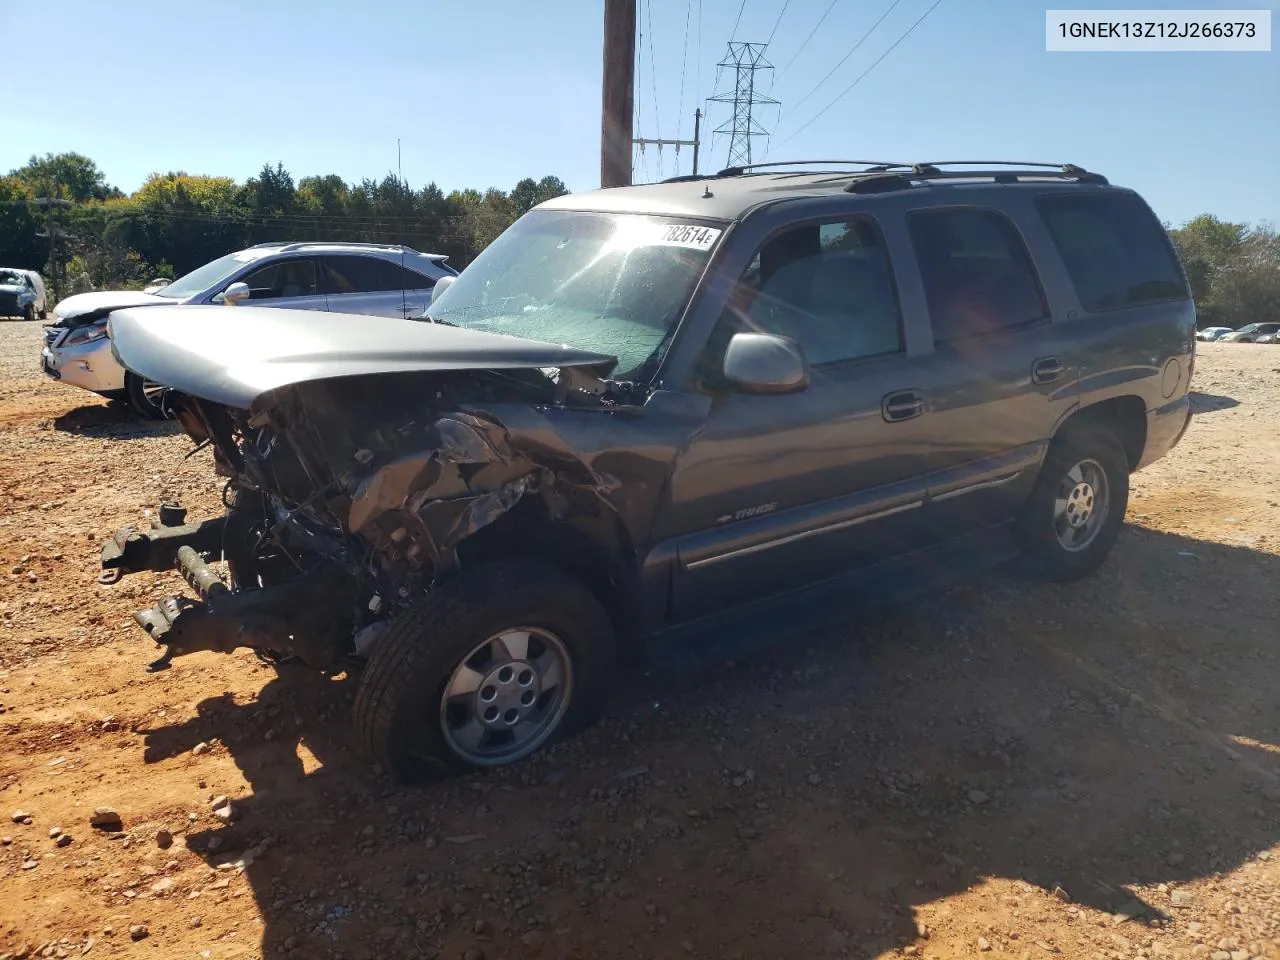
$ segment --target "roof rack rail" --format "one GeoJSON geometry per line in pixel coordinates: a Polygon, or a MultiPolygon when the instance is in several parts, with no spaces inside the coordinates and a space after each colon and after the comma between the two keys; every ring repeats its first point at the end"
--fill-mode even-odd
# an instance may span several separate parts
{"type": "Polygon", "coordinates": [[[900,169],[917,170],[931,170],[943,167],[962,166],[1040,168],[1084,171],[1075,164],[1054,162],[1014,161],[963,161],[930,161],[910,163],[888,163],[880,164],[872,168],[875,172],[883,172],[900,169]]]}
{"type": "Polygon", "coordinates": [[[1105,176],[1088,171],[1074,164],[1046,164],[1003,161],[941,161],[906,165],[885,165],[866,171],[877,176],[859,178],[844,188],[849,192],[878,192],[909,187],[915,181],[932,180],[990,179],[998,183],[1017,183],[1027,179],[1067,179],[1081,183],[1106,185],[1110,182],[1105,176]],[[995,169],[976,169],[942,170],[943,166],[964,166],[971,164],[984,164],[995,169]]]}
{"type": "Polygon", "coordinates": [[[824,165],[857,166],[888,169],[905,165],[893,162],[862,160],[799,160],[795,161],[785,161],[765,162],[726,167],[713,176],[720,177],[741,176],[750,171],[766,168],[790,166],[819,166],[824,165]]]}
{"type": "Polygon", "coordinates": [[[713,174],[687,174],[664,179],[661,183],[675,183],[743,176],[751,172],[767,168],[805,166],[829,167],[836,166],[858,166],[863,168],[849,174],[888,175],[862,178],[846,187],[851,192],[880,192],[909,186],[914,179],[974,179],[989,178],[1002,183],[1018,182],[1024,178],[1068,178],[1084,183],[1105,185],[1109,183],[1106,177],[1070,163],[1047,163],[1026,161],[934,161],[913,163],[853,160],[811,160],[766,162],[727,167],[713,174]],[[984,169],[943,170],[943,167],[979,167],[984,169]]]}
{"type": "Polygon", "coordinates": [[[291,251],[313,246],[348,247],[402,251],[406,253],[415,254],[419,252],[413,248],[403,244],[342,241],[288,241],[280,243],[260,244],[256,246],[279,246],[282,251],[291,251]]]}

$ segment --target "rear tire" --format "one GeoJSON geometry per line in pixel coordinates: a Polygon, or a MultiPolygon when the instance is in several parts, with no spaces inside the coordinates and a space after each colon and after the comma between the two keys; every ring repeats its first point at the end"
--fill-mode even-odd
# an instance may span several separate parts
{"type": "Polygon", "coordinates": [[[158,385],[151,381],[146,380],[131,372],[126,372],[125,379],[125,392],[131,407],[140,417],[157,420],[165,419],[165,415],[155,399],[155,395],[158,385]]]}
{"type": "Polygon", "coordinates": [[[1014,529],[1028,563],[1039,576],[1052,581],[1070,581],[1095,573],[1110,552],[1123,525],[1129,490],[1129,464],[1125,449],[1113,431],[1100,424],[1083,424],[1065,429],[1051,443],[1033,491],[1014,529]]]}
{"type": "Polygon", "coordinates": [[[400,782],[422,782],[456,770],[516,763],[548,744],[585,727],[597,719],[616,654],[611,618],[585,585],[553,567],[535,560],[498,561],[464,571],[436,588],[394,620],[374,648],[357,693],[354,711],[357,729],[374,758],[400,782]]]}

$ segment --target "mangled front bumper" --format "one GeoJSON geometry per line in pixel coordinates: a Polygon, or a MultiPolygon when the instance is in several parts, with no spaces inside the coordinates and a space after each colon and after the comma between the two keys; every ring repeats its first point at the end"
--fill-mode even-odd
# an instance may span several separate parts
{"type": "Polygon", "coordinates": [[[201,651],[226,652],[243,647],[284,656],[294,656],[322,670],[336,665],[350,644],[355,585],[348,573],[336,565],[322,564],[283,585],[247,590],[232,590],[209,564],[209,558],[220,556],[230,520],[221,517],[194,524],[185,524],[185,510],[166,504],[149,531],[125,526],[102,547],[102,582],[111,583],[129,572],[179,570],[198,599],[179,595],[166,596],[152,607],[134,612],[133,618],[163,650],[147,669],[154,671],[166,669],[173,657],[201,651]]]}

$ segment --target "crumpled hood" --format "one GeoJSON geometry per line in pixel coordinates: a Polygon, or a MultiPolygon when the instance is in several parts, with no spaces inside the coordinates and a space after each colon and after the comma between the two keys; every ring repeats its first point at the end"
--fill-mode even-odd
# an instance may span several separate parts
{"type": "Polygon", "coordinates": [[[115,309],[151,305],[174,305],[181,302],[136,291],[97,291],[70,296],[60,301],[53,309],[53,314],[59,318],[56,325],[67,327],[82,326],[104,318],[115,309]]]}
{"type": "Polygon", "coordinates": [[[109,333],[117,360],[140,376],[205,400],[247,410],[258,395],[291,384],[341,377],[416,371],[596,367],[608,369],[617,362],[615,357],[529,339],[474,331],[425,322],[375,316],[243,306],[174,306],[123,309],[110,314],[109,333]]]}
{"type": "Polygon", "coordinates": [[[25,292],[25,288],[17,285],[4,284],[0,284],[0,294],[9,295],[18,295],[25,292]]]}

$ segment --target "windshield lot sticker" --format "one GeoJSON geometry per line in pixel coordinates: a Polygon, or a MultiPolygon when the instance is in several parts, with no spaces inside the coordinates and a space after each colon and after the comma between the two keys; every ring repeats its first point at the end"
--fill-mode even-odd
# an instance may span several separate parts
{"type": "Polygon", "coordinates": [[[708,250],[720,235],[721,230],[700,225],[679,224],[660,226],[654,245],[669,246],[677,246],[700,250],[708,250]]]}

